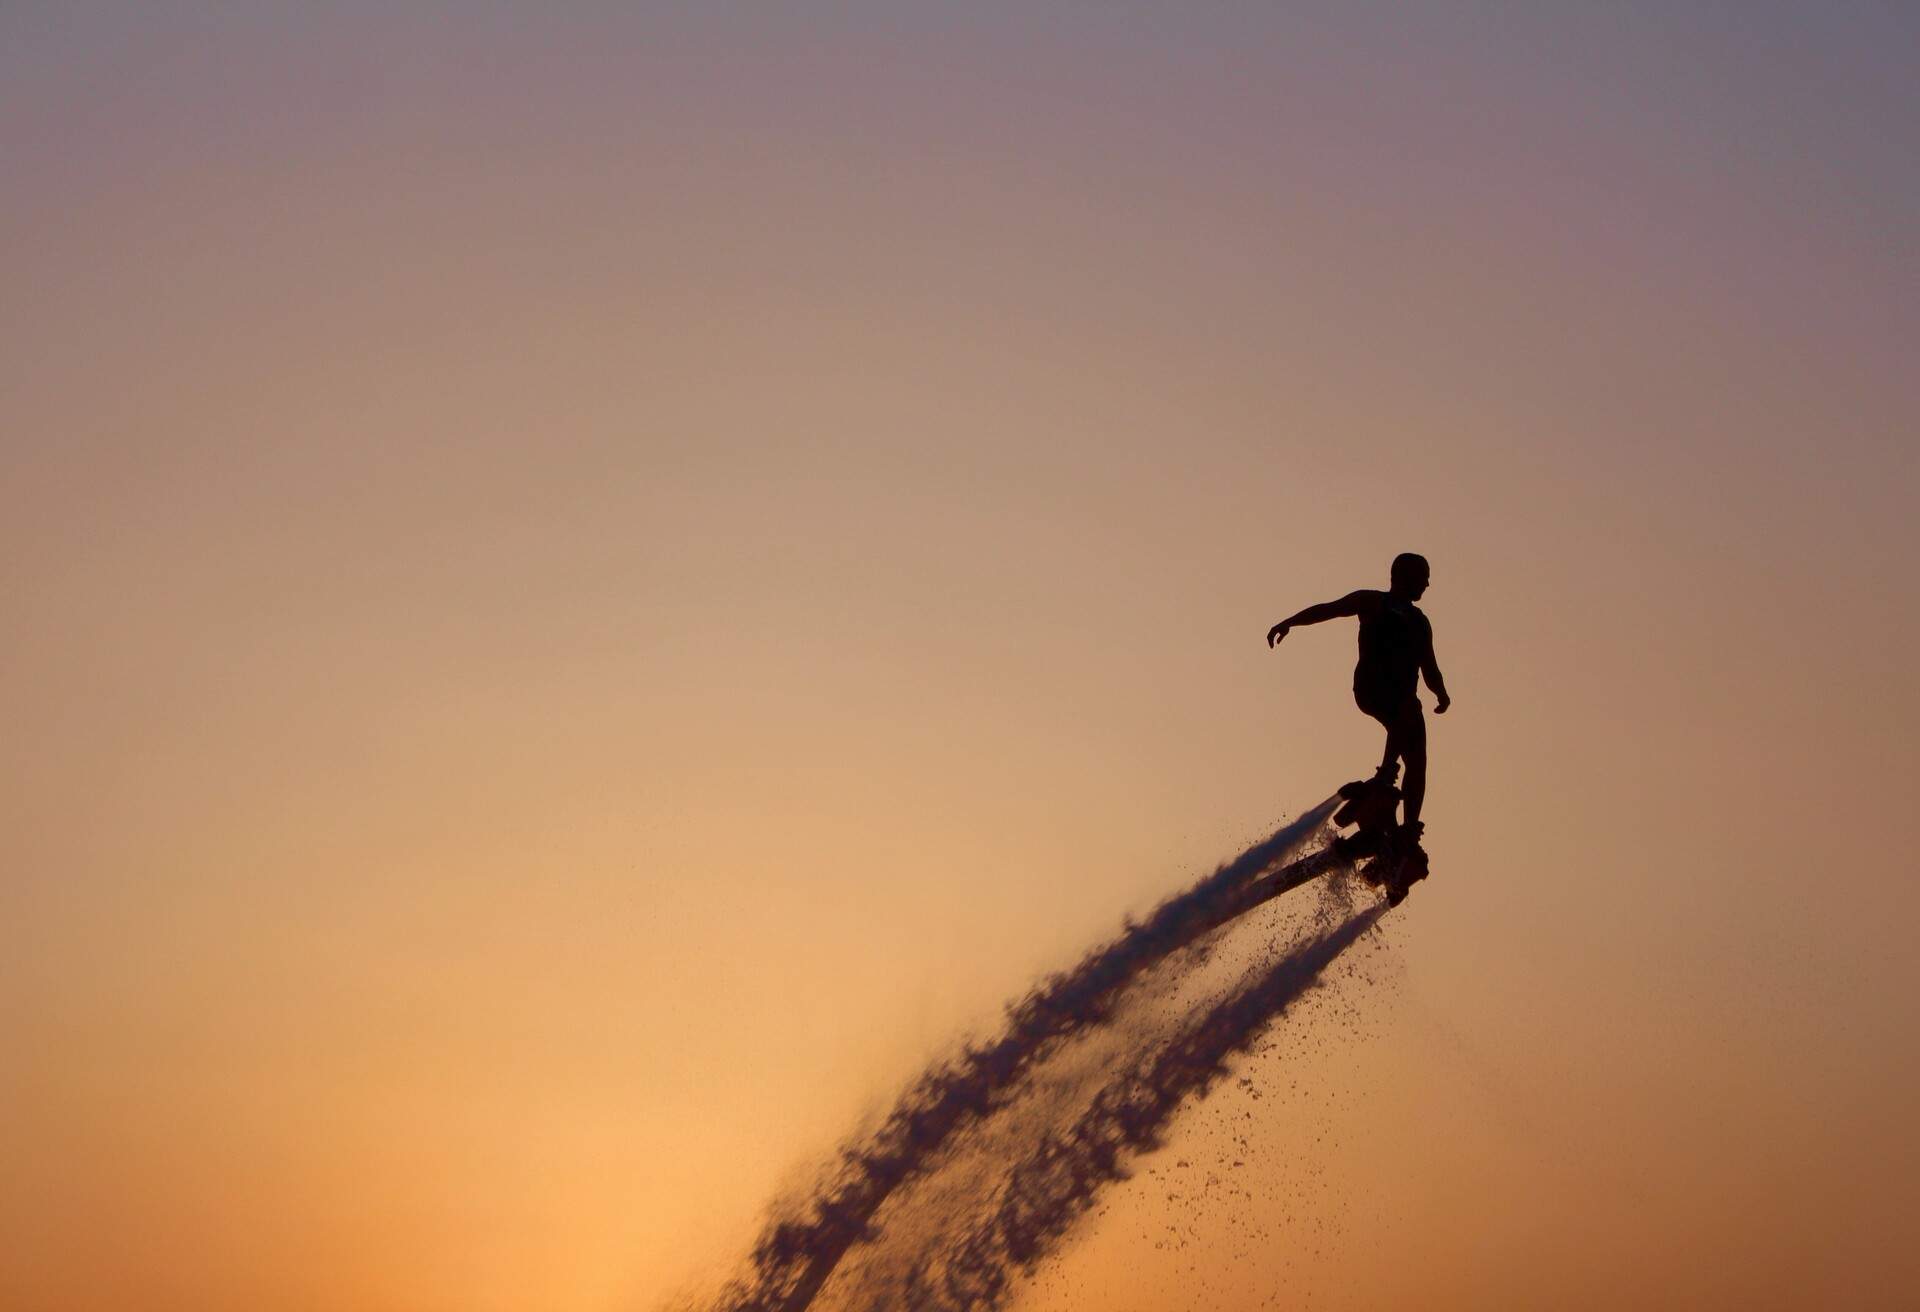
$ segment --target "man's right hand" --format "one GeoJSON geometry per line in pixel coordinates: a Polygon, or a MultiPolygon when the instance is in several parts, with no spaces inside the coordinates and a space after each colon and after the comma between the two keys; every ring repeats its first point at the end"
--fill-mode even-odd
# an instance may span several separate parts
{"type": "Polygon", "coordinates": [[[1289,633],[1289,625],[1283,622],[1274,626],[1267,635],[1268,644],[1270,648],[1274,647],[1289,633]]]}

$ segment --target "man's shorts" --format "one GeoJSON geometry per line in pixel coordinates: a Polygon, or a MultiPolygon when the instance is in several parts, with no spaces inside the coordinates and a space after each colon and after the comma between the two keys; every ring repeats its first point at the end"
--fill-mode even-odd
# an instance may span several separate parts
{"type": "Polygon", "coordinates": [[[1419,704],[1414,688],[1386,687],[1377,684],[1356,682],[1354,689],[1355,703],[1362,712],[1386,725],[1390,725],[1410,713],[1419,714],[1419,704]]]}

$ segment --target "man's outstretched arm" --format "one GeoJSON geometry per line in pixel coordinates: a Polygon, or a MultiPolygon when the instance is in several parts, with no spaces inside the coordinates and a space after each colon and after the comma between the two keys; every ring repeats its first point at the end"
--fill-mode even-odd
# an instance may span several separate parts
{"type": "Polygon", "coordinates": [[[1332,619],[1359,615],[1372,594],[1362,589],[1340,599],[1307,607],[1277,624],[1269,631],[1268,641],[1270,648],[1282,640],[1293,626],[1315,624],[1332,619]]]}

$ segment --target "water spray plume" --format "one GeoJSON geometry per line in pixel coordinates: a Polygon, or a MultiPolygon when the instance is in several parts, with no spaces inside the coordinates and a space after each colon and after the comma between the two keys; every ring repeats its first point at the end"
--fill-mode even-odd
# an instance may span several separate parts
{"type": "MultiPolygon", "coordinates": [[[[1146,973],[1252,906],[1339,864],[1328,849],[1309,852],[1335,805],[1331,798],[1220,867],[1009,1007],[1000,1037],[926,1071],[905,1091],[876,1132],[843,1152],[834,1171],[789,1218],[771,1224],[753,1249],[749,1271],[722,1292],[713,1312],[805,1312],[853,1247],[875,1236],[874,1216],[906,1185],[934,1165],[963,1132],[982,1123],[1013,1098],[1032,1069],[1064,1044],[1103,1025],[1146,973]]],[[[998,1305],[1011,1275],[1039,1260],[1106,1182],[1119,1177],[1121,1155],[1148,1147],[1185,1096],[1208,1087],[1222,1066],[1378,917],[1369,910],[1295,947],[1157,1049],[1137,1059],[1099,1093],[1079,1121],[1062,1132],[1046,1127],[1007,1174],[994,1209],[926,1251],[913,1267],[910,1291],[897,1291],[911,1307],[983,1309],[998,1305]]]]}

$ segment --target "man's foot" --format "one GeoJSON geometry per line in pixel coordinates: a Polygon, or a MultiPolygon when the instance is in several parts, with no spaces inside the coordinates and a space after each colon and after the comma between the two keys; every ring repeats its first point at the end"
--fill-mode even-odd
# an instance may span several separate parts
{"type": "Polygon", "coordinates": [[[1380,766],[1373,775],[1371,782],[1378,784],[1383,783],[1390,786],[1396,783],[1399,770],[1398,761],[1390,761],[1380,766]]]}

